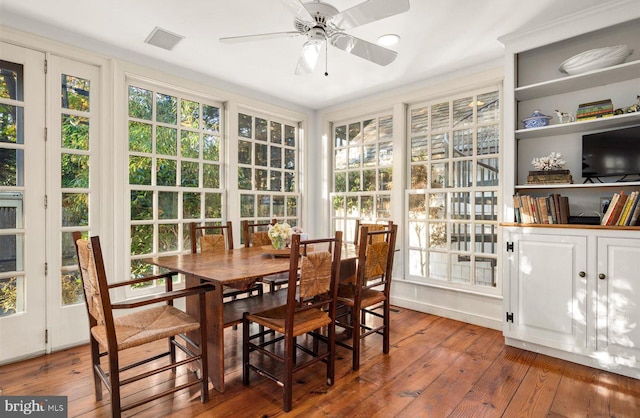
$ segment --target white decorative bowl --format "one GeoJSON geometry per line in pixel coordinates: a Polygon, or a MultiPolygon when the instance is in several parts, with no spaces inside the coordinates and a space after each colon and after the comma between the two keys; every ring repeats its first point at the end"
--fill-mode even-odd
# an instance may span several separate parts
{"type": "Polygon", "coordinates": [[[578,74],[589,71],[608,67],[614,65],[620,64],[625,61],[627,57],[633,53],[633,49],[628,48],[627,45],[612,46],[589,50],[576,55],[568,59],[561,64],[559,68],[560,72],[571,75],[578,74]]]}

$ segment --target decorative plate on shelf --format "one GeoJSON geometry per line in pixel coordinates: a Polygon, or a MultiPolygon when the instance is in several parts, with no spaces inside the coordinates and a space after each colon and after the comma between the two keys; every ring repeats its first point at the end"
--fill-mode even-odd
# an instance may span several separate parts
{"type": "Polygon", "coordinates": [[[627,45],[617,45],[589,50],[576,55],[568,59],[561,64],[559,68],[560,72],[570,75],[578,74],[596,69],[600,69],[615,65],[621,64],[633,53],[633,49],[628,48],[627,45]]]}

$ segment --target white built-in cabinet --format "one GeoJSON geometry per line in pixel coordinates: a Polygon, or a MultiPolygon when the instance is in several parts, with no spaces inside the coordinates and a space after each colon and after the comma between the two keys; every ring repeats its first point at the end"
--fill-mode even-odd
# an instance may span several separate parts
{"type": "Polygon", "coordinates": [[[640,181],[582,184],[582,135],[618,128],[640,125],[640,113],[628,113],[602,119],[560,124],[555,116],[547,127],[524,129],[521,121],[537,110],[552,116],[555,109],[575,113],[579,104],[611,98],[615,108],[632,105],[640,93],[640,8],[637,1],[620,0],[608,3],[543,27],[512,34],[500,38],[505,45],[504,126],[502,193],[504,202],[500,239],[503,251],[500,261],[503,282],[504,332],[506,344],[630,376],[640,379],[640,227],[608,227],[581,225],[515,225],[512,194],[518,193],[539,196],[558,193],[569,197],[571,216],[602,214],[601,201],[612,196],[614,192],[640,190],[640,181]],[[635,52],[622,64],[574,75],[560,74],[559,67],[564,60],[587,50],[626,43],[635,52]],[[533,158],[547,156],[552,152],[561,152],[574,179],[574,184],[526,185],[533,158]]]}
{"type": "Polygon", "coordinates": [[[505,320],[503,330],[507,344],[563,358],[591,366],[605,369],[640,379],[640,238],[629,236],[629,231],[616,231],[597,228],[576,228],[560,231],[556,228],[534,227],[505,227],[504,234],[506,255],[504,261],[508,278],[505,282],[505,320]]]}

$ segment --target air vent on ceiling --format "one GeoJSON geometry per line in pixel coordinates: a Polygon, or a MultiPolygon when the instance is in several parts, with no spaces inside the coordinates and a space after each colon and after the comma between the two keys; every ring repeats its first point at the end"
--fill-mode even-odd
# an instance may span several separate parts
{"type": "Polygon", "coordinates": [[[145,41],[145,43],[156,46],[162,48],[166,50],[172,50],[178,42],[182,40],[184,36],[179,35],[158,27],[155,27],[149,35],[145,41]]]}

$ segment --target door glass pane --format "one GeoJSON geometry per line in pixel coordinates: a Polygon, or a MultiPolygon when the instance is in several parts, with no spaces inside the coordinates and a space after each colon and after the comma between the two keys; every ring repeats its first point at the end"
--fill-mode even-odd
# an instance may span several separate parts
{"type": "Polygon", "coordinates": [[[89,97],[90,93],[90,81],[82,78],[69,75],[63,74],[61,75],[62,81],[62,92],[61,97],[62,103],[61,105],[63,109],[67,109],[81,111],[89,111],[90,109],[89,97]]]}
{"type": "Polygon", "coordinates": [[[88,212],[89,206],[88,208],[89,201],[87,193],[62,193],[62,227],[75,226],[89,226],[88,212]]]}
{"type": "Polygon", "coordinates": [[[209,131],[216,132],[220,132],[220,109],[219,107],[203,104],[203,119],[204,129],[209,131]]]}
{"type": "Polygon", "coordinates": [[[449,127],[449,102],[437,104],[432,106],[431,111],[431,115],[432,129],[435,130],[449,127]]]}
{"type": "Polygon", "coordinates": [[[24,161],[24,151],[21,149],[8,149],[0,148],[0,186],[23,186],[24,174],[23,175],[24,161]]]}
{"type": "Polygon", "coordinates": [[[90,118],[64,114],[61,116],[62,120],[61,124],[62,146],[64,148],[78,150],[89,150],[89,119],[90,118]]]}
{"type": "Polygon", "coordinates": [[[197,132],[182,130],[181,135],[181,156],[187,158],[199,158],[199,135],[197,132]]]}
{"type": "Polygon", "coordinates": [[[161,126],[156,126],[156,153],[169,156],[177,156],[177,129],[161,126]]]}
{"type": "Polygon", "coordinates": [[[459,99],[453,101],[453,126],[458,127],[468,125],[470,125],[474,122],[473,117],[474,105],[472,97],[468,97],[459,99]]]}
{"type": "Polygon", "coordinates": [[[263,141],[267,141],[268,132],[267,127],[267,120],[260,118],[255,118],[255,139],[258,140],[263,141]]]}
{"type": "Polygon", "coordinates": [[[61,154],[61,188],[89,188],[89,156],[85,155],[67,154],[61,154]]]}

